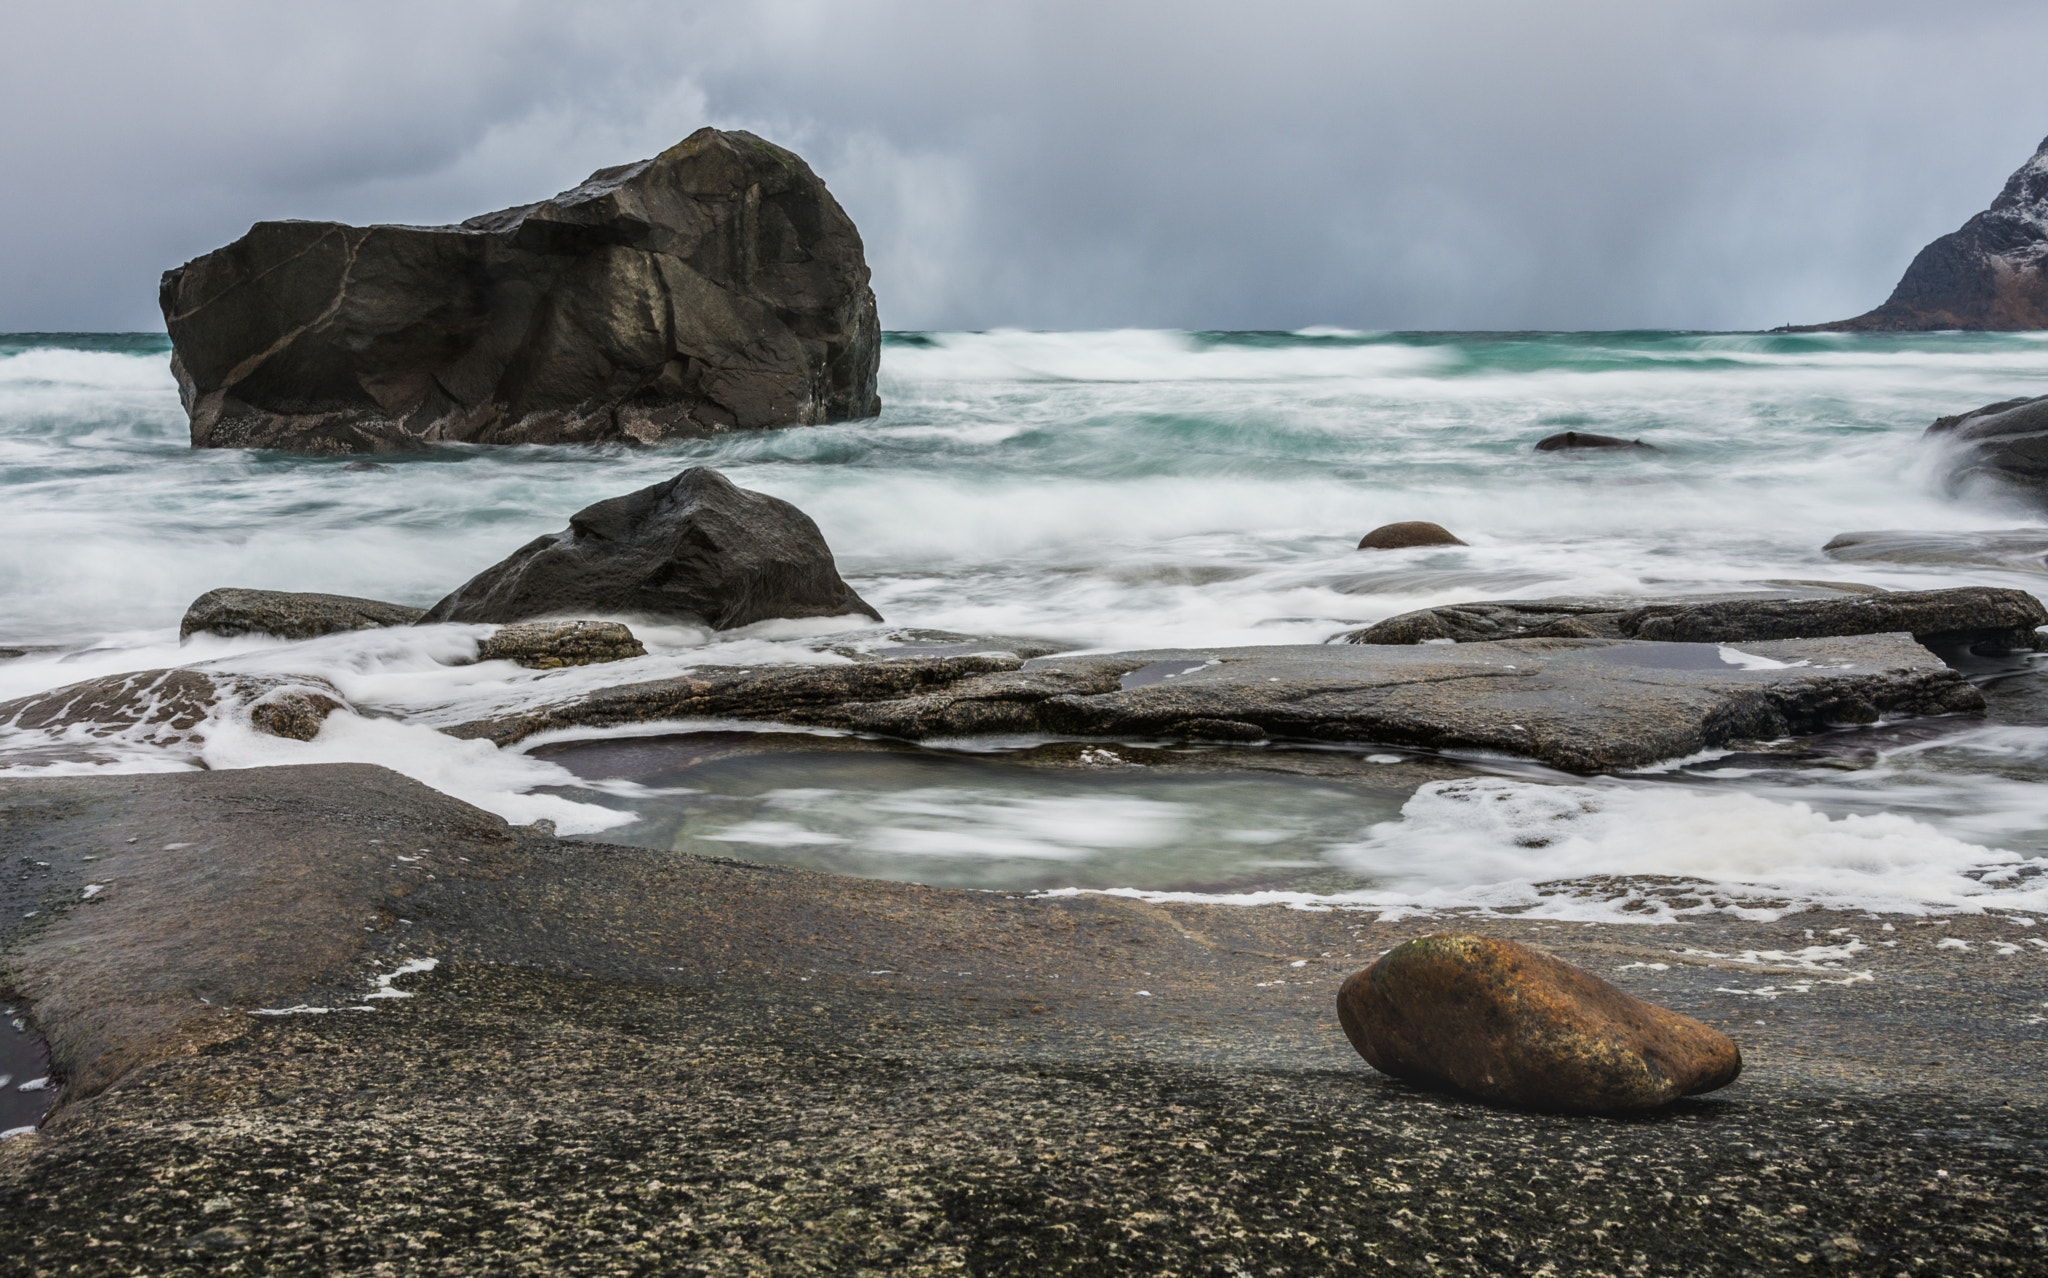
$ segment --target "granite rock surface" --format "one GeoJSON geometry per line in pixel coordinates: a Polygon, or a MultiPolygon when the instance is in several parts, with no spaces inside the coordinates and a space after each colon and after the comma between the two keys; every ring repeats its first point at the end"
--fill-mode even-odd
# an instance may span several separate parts
{"type": "Polygon", "coordinates": [[[298,640],[347,631],[411,624],[425,614],[422,609],[373,600],[325,594],[230,588],[219,588],[199,596],[188,608],[180,624],[180,640],[199,632],[228,636],[256,633],[298,640]]]}

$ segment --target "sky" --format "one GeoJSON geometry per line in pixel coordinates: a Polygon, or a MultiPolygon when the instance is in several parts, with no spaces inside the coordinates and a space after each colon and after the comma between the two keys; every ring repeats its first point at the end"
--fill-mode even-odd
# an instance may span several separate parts
{"type": "Polygon", "coordinates": [[[749,129],[803,154],[862,229],[884,326],[893,329],[1073,328],[1748,329],[1848,317],[1881,303],[1917,248],[1981,210],[2048,132],[2048,4],[1995,2],[1448,0],[1412,3],[820,0],[572,4],[457,0],[313,4],[0,2],[0,331],[159,330],[158,275],[270,218],[435,224],[546,197],[602,167],[650,156],[703,125],[749,129]]]}

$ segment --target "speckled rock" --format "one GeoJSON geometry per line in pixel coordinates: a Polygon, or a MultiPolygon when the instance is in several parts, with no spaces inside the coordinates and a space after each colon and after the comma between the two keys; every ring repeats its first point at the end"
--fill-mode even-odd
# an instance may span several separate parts
{"type": "Polygon", "coordinates": [[[602,663],[644,656],[647,650],[626,625],[605,621],[525,622],[500,628],[479,645],[478,661],[507,660],[526,668],[547,669],[602,663]]]}
{"type": "Polygon", "coordinates": [[[310,687],[286,687],[264,696],[249,708],[251,727],[264,734],[301,741],[311,741],[316,737],[329,714],[346,704],[338,695],[310,687]]]}
{"type": "Polygon", "coordinates": [[[31,757],[43,762],[68,762],[91,758],[92,742],[117,739],[175,750],[203,745],[208,726],[219,713],[244,706],[251,726],[265,734],[310,741],[328,714],[347,705],[339,690],[319,677],[212,673],[190,669],[161,669],[106,676],[0,703],[0,723],[20,734],[43,734],[50,743],[31,757]]]}
{"type": "Polygon", "coordinates": [[[180,640],[200,632],[229,636],[256,633],[291,639],[306,639],[339,632],[411,624],[424,614],[421,609],[373,600],[324,594],[229,588],[219,588],[201,595],[189,607],[180,625],[180,640]]]}
{"type": "Polygon", "coordinates": [[[1455,1088],[1486,1100],[1534,1109],[1585,1112],[1645,1109],[1728,1085],[1741,1073],[1741,1055],[1733,1040],[1695,1020],[1633,997],[1596,976],[1515,941],[1442,932],[1407,942],[1345,981],[1337,996],[1339,1019],[1354,1048],[1378,1070],[1410,1081],[1455,1088]]]}
{"type": "Polygon", "coordinates": [[[1468,544],[1438,524],[1426,521],[1403,521],[1381,526],[1366,534],[1358,544],[1357,549],[1398,549],[1431,546],[1463,546],[1468,544]]]}

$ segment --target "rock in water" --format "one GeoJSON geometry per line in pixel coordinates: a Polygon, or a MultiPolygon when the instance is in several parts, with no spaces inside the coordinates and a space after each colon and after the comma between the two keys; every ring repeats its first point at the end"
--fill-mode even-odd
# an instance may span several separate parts
{"type": "Polygon", "coordinates": [[[1534,446],[1534,451],[1544,452],[1613,449],[1640,449],[1656,451],[1655,447],[1639,440],[1630,440],[1605,435],[1568,431],[1545,437],[1534,446]]]}
{"type": "Polygon", "coordinates": [[[1409,941],[1347,980],[1338,993],[1339,1020],[1353,1047],[1375,1068],[1400,1079],[1461,1090],[1489,1101],[1549,1111],[1599,1112],[1650,1108],[1730,1084],[1742,1069],[1739,1049],[1731,1039],[1702,1023],[1635,998],[1590,973],[1515,942],[1444,932],[1409,941]]]}
{"type": "Polygon", "coordinates": [[[878,414],[879,327],[861,240],[851,221],[802,159],[749,133],[702,129],[654,159],[602,171],[556,198],[442,227],[369,226],[299,221],[258,223],[239,241],[164,274],[160,295],[194,447],[273,447],[312,454],[385,453],[445,440],[486,443],[640,441],[866,417],[878,414]]]}
{"type": "Polygon", "coordinates": [[[1433,546],[1464,546],[1468,544],[1437,524],[1425,521],[1403,521],[1379,527],[1366,534],[1359,543],[1357,549],[1396,549],[1433,546]]]}
{"type": "Polygon", "coordinates": [[[572,517],[568,529],[536,539],[436,604],[421,622],[511,622],[562,615],[636,615],[729,629],[767,619],[879,614],[839,578],[831,553],[816,525],[793,504],[737,487],[714,470],[698,467],[645,489],[587,507],[572,517]]]}
{"type": "Polygon", "coordinates": [[[1997,486],[2013,489],[2039,505],[2048,505],[2048,396],[2014,399],[1991,404],[1967,413],[1939,418],[1928,428],[1927,437],[1947,444],[1949,468],[1946,479],[1952,493],[1978,479],[1988,480],[1997,486]]]}
{"type": "Polygon", "coordinates": [[[2016,171],[1987,210],[1970,218],[1959,230],[1932,241],[1915,256],[1886,303],[1859,317],[1818,325],[1792,326],[1775,331],[1928,331],[1933,330],[2024,331],[2048,328],[2048,179],[2048,140],[2044,140],[2030,160],[2016,171]]]}
{"type": "Polygon", "coordinates": [[[181,640],[201,631],[230,637],[252,632],[292,639],[306,639],[339,632],[411,624],[424,614],[421,609],[372,600],[323,594],[228,588],[219,588],[202,595],[190,605],[179,627],[181,640]]]}

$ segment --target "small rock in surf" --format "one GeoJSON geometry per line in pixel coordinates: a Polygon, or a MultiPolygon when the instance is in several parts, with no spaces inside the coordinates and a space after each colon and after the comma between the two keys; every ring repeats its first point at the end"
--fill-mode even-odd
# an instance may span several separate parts
{"type": "Polygon", "coordinates": [[[1535,444],[1534,451],[1545,452],[1617,449],[1639,449],[1656,451],[1655,447],[1640,440],[1630,440],[1604,435],[1568,431],[1546,437],[1535,444]]]}
{"type": "Polygon", "coordinates": [[[1468,544],[1438,524],[1426,521],[1403,521],[1381,526],[1366,534],[1358,544],[1357,549],[1396,549],[1435,546],[1464,546],[1468,544]]]}

